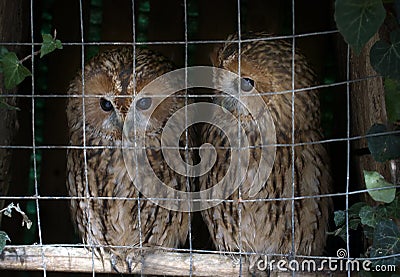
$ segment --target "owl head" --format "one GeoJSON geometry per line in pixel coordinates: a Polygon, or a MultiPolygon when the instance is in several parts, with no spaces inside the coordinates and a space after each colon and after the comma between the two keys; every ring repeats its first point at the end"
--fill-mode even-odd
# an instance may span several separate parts
{"type": "Polygon", "coordinates": [[[315,84],[315,75],[304,57],[298,49],[294,49],[294,75],[293,71],[293,48],[291,40],[275,39],[264,33],[249,33],[241,35],[240,54],[237,34],[230,35],[225,44],[216,48],[215,53],[211,58],[214,66],[239,74],[239,57],[240,59],[240,78],[233,80],[222,75],[217,76],[214,80],[222,92],[233,91],[240,94],[241,102],[235,97],[226,97],[217,94],[215,100],[231,112],[246,115],[247,111],[242,104],[254,94],[260,95],[276,120],[283,124],[282,129],[291,129],[292,91],[294,82],[294,89],[306,89],[300,92],[295,92],[295,104],[296,128],[309,128],[303,125],[313,122],[309,119],[318,116],[319,101],[314,90],[307,90],[315,84]]]}
{"type": "MultiPolygon", "coordinates": [[[[140,97],[140,91],[150,82],[165,73],[170,71],[175,67],[166,58],[150,50],[137,48],[134,55],[132,48],[120,48],[101,53],[86,64],[83,71],[78,73],[71,83],[68,90],[67,116],[72,142],[78,144],[82,143],[79,133],[82,133],[83,117],[85,120],[86,136],[90,138],[90,143],[95,143],[99,140],[111,142],[116,145],[121,142],[124,123],[133,101],[138,111],[146,112],[153,103],[153,99],[149,97],[140,97]]],[[[155,128],[158,121],[166,116],[168,104],[166,103],[157,107],[150,122],[155,128]]]]}

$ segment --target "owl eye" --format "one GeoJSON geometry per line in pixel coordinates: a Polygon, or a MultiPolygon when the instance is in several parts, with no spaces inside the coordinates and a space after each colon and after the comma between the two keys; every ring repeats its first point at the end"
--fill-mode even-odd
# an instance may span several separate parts
{"type": "Polygon", "coordinates": [[[139,99],[136,104],[136,107],[141,110],[146,110],[150,108],[148,107],[150,107],[152,103],[152,99],[148,97],[144,97],[144,98],[139,99]]]}
{"type": "Polygon", "coordinates": [[[104,98],[100,98],[100,105],[103,110],[107,112],[111,111],[113,110],[113,106],[111,102],[104,98]]]}
{"type": "Polygon", "coordinates": [[[253,80],[249,78],[242,78],[241,81],[241,90],[245,92],[250,92],[254,87],[254,80],[253,80]]]}

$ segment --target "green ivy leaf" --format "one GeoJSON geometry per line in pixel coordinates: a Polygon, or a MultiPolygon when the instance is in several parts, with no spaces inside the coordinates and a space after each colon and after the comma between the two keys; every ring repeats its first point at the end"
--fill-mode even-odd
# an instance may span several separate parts
{"type": "Polygon", "coordinates": [[[378,30],[385,18],[386,13],[381,0],[335,0],[335,19],[337,26],[347,43],[349,43],[355,52],[358,54],[369,40],[378,30]]]}
{"type": "MultiPolygon", "coordinates": [[[[359,216],[359,212],[362,207],[366,205],[366,203],[364,202],[358,202],[353,205],[348,209],[349,225],[349,229],[356,230],[357,230],[361,222],[359,216]]],[[[335,225],[337,228],[334,233],[335,236],[341,237],[345,242],[346,238],[346,230],[345,226],[346,212],[341,210],[339,210],[334,212],[334,219],[335,225]]]]}
{"type": "Polygon", "coordinates": [[[356,219],[350,219],[349,222],[349,228],[353,230],[357,230],[361,222],[359,218],[354,218],[356,219]]]}
{"type": "MultiPolygon", "coordinates": [[[[373,243],[370,254],[370,257],[379,257],[397,254],[400,253],[400,232],[397,225],[391,220],[385,219],[377,223],[374,235],[373,243]]],[[[373,265],[384,264],[388,265],[391,264],[397,265],[400,261],[400,256],[395,256],[390,258],[385,259],[373,260],[373,265]]]]}
{"type": "Polygon", "coordinates": [[[334,219],[335,225],[336,227],[340,227],[345,224],[345,211],[339,210],[334,212],[334,219]]]}
{"type": "MultiPolygon", "coordinates": [[[[350,228],[355,227],[355,229],[357,229],[359,222],[359,213],[361,208],[367,205],[365,202],[358,202],[354,204],[348,209],[349,222],[350,228]]],[[[335,226],[338,227],[345,225],[346,212],[342,210],[339,210],[334,212],[334,218],[335,226]]]]}
{"type": "MultiPolygon", "coordinates": [[[[389,218],[393,215],[394,212],[389,209],[388,208],[389,205],[380,205],[372,207],[373,206],[365,205],[360,209],[359,216],[364,230],[369,227],[371,228],[375,228],[378,222],[382,220],[382,219],[389,218]]],[[[396,202],[397,202],[397,198],[396,200],[391,203],[396,202]]]]}
{"type": "Polygon", "coordinates": [[[42,34],[43,42],[40,51],[40,58],[52,52],[57,49],[63,49],[61,41],[57,39],[55,39],[49,34],[42,34]]]}
{"type": "Polygon", "coordinates": [[[363,232],[366,238],[369,239],[373,240],[375,228],[371,227],[367,225],[364,225],[363,228],[363,232]]]}
{"type": "Polygon", "coordinates": [[[338,236],[344,241],[346,241],[346,229],[343,227],[339,227],[341,228],[337,228],[333,233],[334,236],[338,236]]]}
{"type": "Polygon", "coordinates": [[[388,78],[385,78],[384,84],[385,88],[385,97],[386,109],[388,117],[388,118],[391,122],[395,122],[400,119],[400,81],[388,78]]]}
{"type": "Polygon", "coordinates": [[[390,43],[382,40],[377,41],[372,47],[370,53],[370,61],[372,66],[374,70],[386,77],[400,80],[400,30],[396,30],[390,33],[390,43]]]}
{"type": "Polygon", "coordinates": [[[378,219],[379,217],[373,207],[367,205],[367,206],[362,207],[359,214],[361,221],[362,224],[365,225],[372,227],[375,227],[378,219]]]}
{"type": "MultiPolygon", "coordinates": [[[[334,235],[337,236],[341,237],[345,242],[347,237],[346,232],[345,218],[346,212],[341,210],[339,210],[334,212],[334,218],[335,224],[337,228],[334,232],[334,235]]],[[[351,207],[349,210],[349,229],[356,230],[357,230],[361,222],[359,217],[352,212],[350,212],[351,207]],[[350,214],[354,214],[351,217],[350,214]]],[[[360,204],[360,203],[364,204],[366,203],[361,202],[359,203],[354,204],[360,204]]]]}
{"type": "Polygon", "coordinates": [[[358,202],[354,204],[349,208],[349,217],[352,218],[359,218],[359,215],[361,208],[367,205],[365,202],[358,202]]]}
{"type": "MultiPolygon", "coordinates": [[[[374,207],[376,213],[378,217],[385,218],[389,218],[390,216],[390,215],[389,211],[387,207],[390,204],[387,204],[383,205],[379,205],[374,207]]],[[[393,202],[394,201],[390,202],[393,203],[393,202]]]]}
{"type": "Polygon", "coordinates": [[[389,204],[388,204],[386,208],[387,210],[388,217],[396,218],[400,218],[400,197],[398,194],[395,198],[395,200],[389,204]]]}
{"type": "MultiPolygon", "coordinates": [[[[384,162],[388,160],[395,159],[400,157],[400,135],[396,134],[390,134],[392,135],[387,135],[367,137],[368,147],[374,159],[379,162],[384,162]]],[[[386,126],[382,124],[374,124],[367,132],[368,135],[372,134],[376,134],[380,133],[387,132],[386,126]]]]}
{"type": "Polygon", "coordinates": [[[0,254],[4,249],[7,241],[11,241],[7,234],[8,233],[3,232],[5,231],[0,231],[0,254]]]}
{"type": "Polygon", "coordinates": [[[372,171],[363,171],[364,173],[364,178],[366,185],[367,189],[368,189],[388,187],[390,188],[380,190],[376,190],[368,191],[368,192],[372,198],[376,201],[380,201],[382,202],[389,203],[393,201],[395,197],[396,189],[391,183],[385,181],[385,179],[378,172],[372,171]]]}
{"type": "Polygon", "coordinates": [[[5,88],[9,89],[13,88],[23,81],[26,77],[31,76],[31,72],[25,67],[21,64],[18,58],[14,52],[9,52],[5,54],[4,54],[2,59],[1,62],[3,68],[5,88]]]}

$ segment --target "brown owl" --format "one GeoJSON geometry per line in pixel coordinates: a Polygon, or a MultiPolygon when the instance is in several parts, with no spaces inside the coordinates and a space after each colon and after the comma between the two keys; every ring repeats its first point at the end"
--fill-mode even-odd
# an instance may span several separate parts
{"type": "MultiPolygon", "coordinates": [[[[101,53],[90,61],[84,68],[84,93],[82,93],[82,76],[80,72],[71,83],[68,91],[67,114],[71,149],[68,150],[67,173],[67,185],[71,198],[72,217],[85,244],[93,246],[99,256],[108,251],[112,258],[112,265],[115,270],[125,269],[125,261],[130,271],[132,262],[142,250],[156,249],[160,247],[174,248],[184,244],[188,233],[188,214],[165,209],[145,198],[135,187],[124,163],[122,146],[123,127],[132,102],[139,96],[141,89],[154,79],[175,68],[168,60],[160,55],[145,49],[137,49],[133,60],[133,51],[129,48],[122,48],[101,53]]],[[[166,184],[184,192],[187,187],[187,179],[168,168],[163,159],[160,147],[160,138],[163,125],[174,112],[185,104],[184,98],[171,97],[155,108],[148,127],[144,130],[142,124],[137,124],[136,130],[138,134],[149,134],[147,154],[149,162],[157,177],[166,184]]],[[[145,113],[152,105],[152,98],[144,97],[135,102],[137,113],[145,113]]]]}
{"type": "MultiPolygon", "coordinates": [[[[294,141],[296,145],[292,153],[292,46],[290,41],[281,40],[264,40],[241,43],[240,62],[240,78],[241,100],[255,93],[262,93],[262,97],[275,125],[276,137],[276,154],[271,173],[254,197],[249,194],[251,184],[245,181],[240,186],[240,198],[238,189],[224,202],[202,212],[204,218],[216,248],[221,251],[257,253],[259,255],[250,255],[250,267],[254,266],[261,254],[276,254],[321,255],[324,249],[328,228],[328,218],[331,208],[331,199],[322,195],[329,193],[331,184],[328,156],[324,146],[318,143],[310,144],[322,139],[320,124],[320,117],[318,93],[315,89],[296,92],[294,96],[294,141]],[[292,157],[294,161],[294,180],[292,176],[292,157]],[[293,192],[299,199],[291,200],[293,192]],[[292,202],[295,207],[292,214],[292,202]]],[[[209,173],[200,177],[199,181],[201,190],[210,188],[218,183],[225,174],[229,165],[229,144],[224,132],[212,125],[205,125],[202,131],[202,143],[212,143],[217,150],[217,161],[209,173]]],[[[221,93],[214,96],[214,103],[224,107],[240,120],[251,145],[256,146],[250,149],[249,166],[246,171],[249,175],[259,165],[260,149],[256,147],[261,144],[260,138],[254,118],[241,106],[240,102],[232,96],[221,93]]],[[[239,56],[237,35],[232,35],[224,45],[217,49],[212,59],[214,66],[237,73],[239,56]]],[[[296,49],[295,58],[294,89],[311,87],[314,83],[314,74],[303,56],[296,49]]],[[[237,82],[229,83],[223,76],[215,79],[216,86],[224,88],[236,86],[237,82]]],[[[252,39],[266,34],[249,34],[252,39]]]]}

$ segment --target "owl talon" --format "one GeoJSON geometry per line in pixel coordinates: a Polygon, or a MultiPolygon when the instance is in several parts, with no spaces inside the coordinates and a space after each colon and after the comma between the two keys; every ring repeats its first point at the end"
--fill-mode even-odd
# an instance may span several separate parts
{"type": "Polygon", "coordinates": [[[116,273],[121,274],[117,268],[117,264],[118,262],[115,256],[111,254],[110,260],[112,269],[116,272],[116,273]]]}
{"type": "Polygon", "coordinates": [[[127,258],[127,259],[126,261],[129,274],[132,274],[132,265],[133,261],[132,258],[127,258]]]}
{"type": "Polygon", "coordinates": [[[291,250],[288,254],[287,259],[290,261],[295,259],[295,253],[292,251],[291,250]]]}
{"type": "Polygon", "coordinates": [[[229,255],[232,260],[232,265],[235,267],[239,265],[240,263],[240,258],[239,258],[235,255],[229,254],[229,255]]]}

